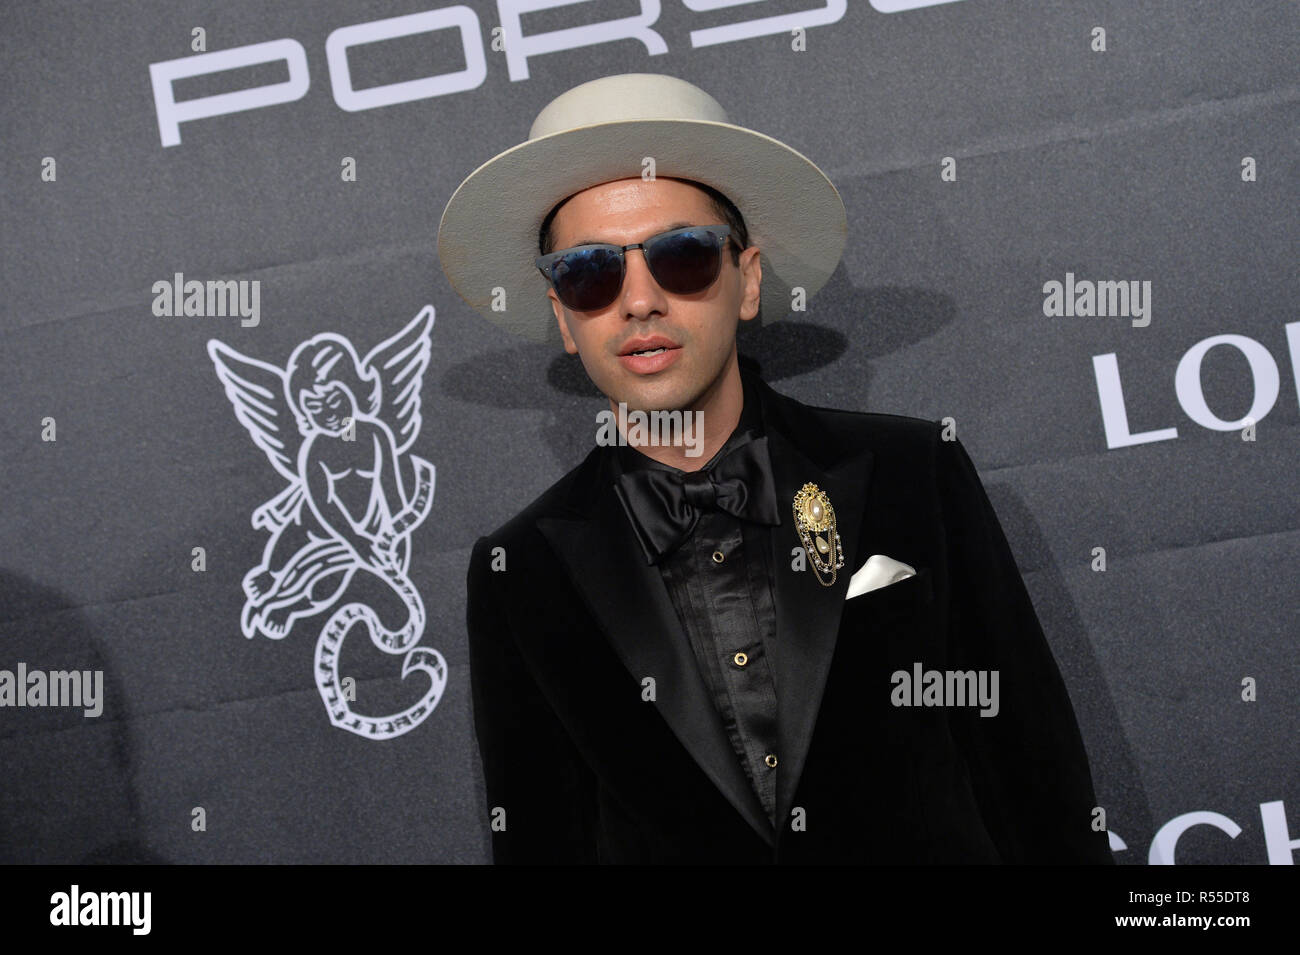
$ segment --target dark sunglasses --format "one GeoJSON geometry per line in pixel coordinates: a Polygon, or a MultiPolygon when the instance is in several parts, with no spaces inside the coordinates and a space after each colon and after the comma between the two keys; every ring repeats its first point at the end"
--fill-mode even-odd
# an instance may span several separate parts
{"type": "Polygon", "coordinates": [[[551,284],[562,303],[572,310],[587,311],[604,308],[618,297],[626,272],[626,251],[640,248],[651,274],[660,287],[672,294],[691,294],[708,288],[719,276],[722,260],[722,249],[730,240],[731,229],[725,224],[679,228],[650,237],[643,242],[620,246],[612,244],[583,245],[538,257],[534,262],[551,284]]]}

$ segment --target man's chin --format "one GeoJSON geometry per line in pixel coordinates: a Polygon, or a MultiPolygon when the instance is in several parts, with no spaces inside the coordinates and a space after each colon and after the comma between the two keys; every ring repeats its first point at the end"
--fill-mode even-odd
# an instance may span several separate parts
{"type": "Polygon", "coordinates": [[[628,384],[623,384],[612,398],[615,403],[625,403],[629,411],[636,410],[650,411],[661,410],[667,411],[684,409],[690,405],[696,393],[685,380],[674,376],[673,380],[656,376],[655,380],[642,380],[628,384]]]}

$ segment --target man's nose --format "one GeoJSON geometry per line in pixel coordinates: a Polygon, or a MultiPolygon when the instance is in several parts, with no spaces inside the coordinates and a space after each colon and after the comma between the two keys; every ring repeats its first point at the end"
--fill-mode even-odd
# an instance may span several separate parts
{"type": "Polygon", "coordinates": [[[626,251],[624,284],[622,291],[622,302],[625,313],[635,316],[646,314],[652,311],[663,312],[666,306],[665,293],[655,280],[648,266],[642,249],[634,249],[626,251]]]}

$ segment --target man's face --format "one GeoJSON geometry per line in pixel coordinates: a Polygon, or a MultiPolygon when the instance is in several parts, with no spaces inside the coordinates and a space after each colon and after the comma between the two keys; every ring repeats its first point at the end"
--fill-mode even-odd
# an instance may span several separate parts
{"type": "MultiPolygon", "coordinates": [[[[606,308],[590,311],[571,311],[560,302],[553,288],[547,290],[568,354],[578,354],[591,380],[613,403],[626,402],[630,410],[691,409],[721,377],[733,355],[738,320],[752,320],[758,313],[761,274],[758,247],[752,246],[740,254],[739,264],[733,264],[729,246],[723,248],[721,273],[712,285],[690,296],[667,293],[654,281],[640,249],[626,252],[626,275],[618,297],[606,308]],[[623,357],[630,348],[658,336],[670,343],[667,353],[656,360],[623,357]]],[[[634,178],[600,184],[573,196],[559,209],[552,223],[553,248],[557,251],[593,241],[627,245],[682,226],[723,224],[704,191],[680,180],[661,178],[649,181],[634,178]]]]}

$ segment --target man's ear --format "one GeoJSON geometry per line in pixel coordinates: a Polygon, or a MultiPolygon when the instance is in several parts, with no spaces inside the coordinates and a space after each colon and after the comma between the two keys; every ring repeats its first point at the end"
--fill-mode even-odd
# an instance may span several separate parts
{"type": "Polygon", "coordinates": [[[564,308],[553,289],[548,289],[547,294],[563,340],[566,352],[570,354],[578,354],[577,347],[568,329],[564,308]]]}
{"type": "Polygon", "coordinates": [[[761,276],[760,248],[752,245],[740,254],[738,265],[741,272],[742,294],[739,313],[739,318],[743,321],[749,321],[757,317],[761,300],[761,276]]]}

